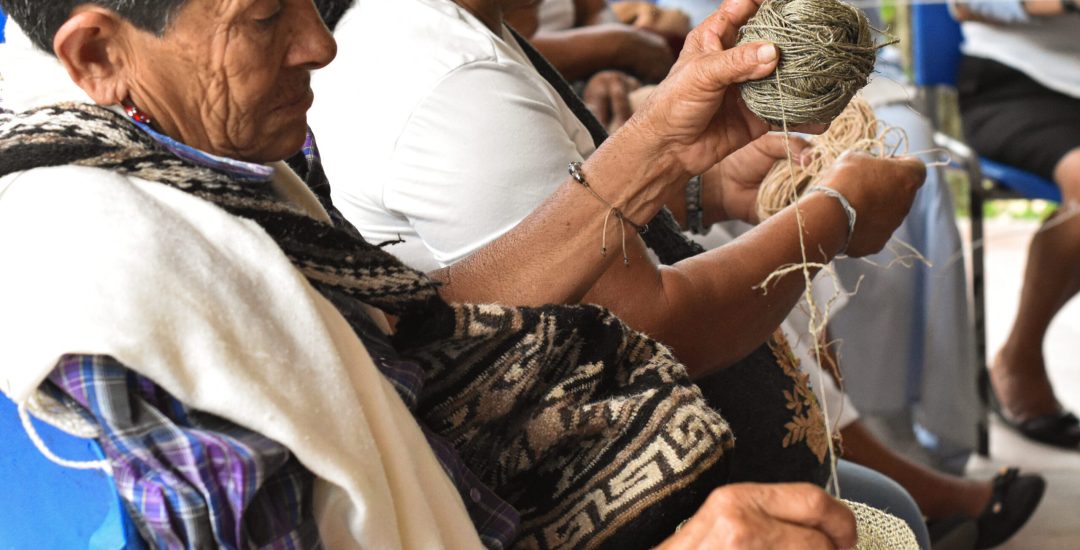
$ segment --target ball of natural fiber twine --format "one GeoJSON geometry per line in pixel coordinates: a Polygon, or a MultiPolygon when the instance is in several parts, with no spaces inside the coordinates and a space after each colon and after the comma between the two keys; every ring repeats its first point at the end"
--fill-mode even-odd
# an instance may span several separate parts
{"type": "MultiPolygon", "coordinates": [[[[802,163],[796,163],[783,159],[776,162],[762,181],[758,194],[756,212],[761,221],[777,213],[793,202],[810,186],[816,184],[820,176],[846,151],[863,151],[879,157],[884,156],[888,150],[887,136],[894,129],[881,126],[872,108],[866,100],[857,95],[852,98],[847,106],[835,119],[826,133],[809,138],[813,146],[802,163]]],[[[906,135],[903,143],[906,148],[906,135]]]]}
{"type": "Polygon", "coordinates": [[[766,0],[755,15],[740,31],[739,43],[766,41],[774,43],[780,50],[779,79],[775,73],[763,79],[742,84],[741,95],[748,108],[762,119],[776,126],[828,123],[838,116],[858,90],[865,86],[873,69],[877,50],[869,21],[859,9],[836,0],[766,0]]]}

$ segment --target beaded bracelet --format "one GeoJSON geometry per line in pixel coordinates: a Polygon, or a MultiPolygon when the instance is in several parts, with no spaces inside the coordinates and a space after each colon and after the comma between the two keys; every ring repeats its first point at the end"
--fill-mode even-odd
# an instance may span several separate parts
{"type": "Polygon", "coordinates": [[[629,266],[629,257],[627,253],[626,244],[625,224],[629,224],[639,235],[648,232],[648,224],[639,225],[627,218],[622,211],[601,197],[588,183],[581,169],[581,162],[574,161],[569,163],[568,170],[570,175],[595,198],[607,207],[608,211],[605,217],[602,239],[601,255],[606,256],[607,249],[606,242],[607,226],[610,218],[614,217],[621,222],[619,225],[621,234],[624,265],[629,266]]]}
{"type": "Polygon", "coordinates": [[[706,229],[703,225],[702,190],[702,177],[699,175],[690,179],[686,188],[686,211],[687,227],[691,233],[698,235],[707,235],[711,227],[706,229]]]}
{"type": "Polygon", "coordinates": [[[857,213],[848,200],[842,193],[832,188],[817,186],[813,186],[806,190],[806,194],[814,192],[820,192],[835,199],[839,202],[847,217],[848,225],[848,233],[844,245],[837,255],[838,256],[845,254],[853,236],[857,217],[857,213]]]}

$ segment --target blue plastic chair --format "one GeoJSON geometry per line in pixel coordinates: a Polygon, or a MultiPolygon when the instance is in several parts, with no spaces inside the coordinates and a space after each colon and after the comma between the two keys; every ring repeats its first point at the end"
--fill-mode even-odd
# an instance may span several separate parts
{"type": "Polygon", "coordinates": [[[1,7],[0,9],[0,44],[5,43],[5,32],[4,32],[6,24],[6,15],[1,7]]]}
{"type": "MultiPolygon", "coordinates": [[[[983,215],[984,201],[999,199],[1040,199],[1061,202],[1060,189],[1052,182],[1036,175],[1004,164],[979,157],[964,143],[939,133],[934,137],[937,144],[949,150],[954,155],[954,162],[966,171],[969,179],[970,195],[972,254],[972,283],[977,365],[985,367],[987,358],[985,324],[985,277],[983,215]]],[[[940,87],[955,88],[957,73],[962,56],[960,49],[963,38],[960,25],[953,19],[945,4],[915,3],[911,7],[912,54],[914,83],[924,91],[940,87]]],[[[988,431],[984,420],[979,427],[979,453],[987,457],[989,450],[988,431]]],[[[936,108],[933,93],[926,93],[926,111],[934,121],[936,108]]],[[[976,381],[985,405],[987,397],[980,381],[976,381]]]]}
{"type": "MultiPolygon", "coordinates": [[[[47,549],[76,549],[87,548],[105,550],[144,548],[141,538],[116,490],[112,479],[102,471],[75,470],[59,466],[45,458],[33,444],[24,430],[15,403],[0,394],[0,432],[5,437],[0,452],[0,546],[1,550],[47,549]]],[[[79,461],[100,460],[104,455],[96,441],[74,437],[34,419],[32,423],[45,444],[54,454],[65,459],[79,461]]]]}

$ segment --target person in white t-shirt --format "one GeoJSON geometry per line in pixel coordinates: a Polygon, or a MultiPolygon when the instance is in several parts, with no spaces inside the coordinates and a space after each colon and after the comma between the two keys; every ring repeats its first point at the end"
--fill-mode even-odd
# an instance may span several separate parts
{"type": "Polygon", "coordinates": [[[1059,404],[1046,371],[1043,342],[1050,323],[1065,304],[1080,291],[1080,220],[1074,216],[1080,200],[1080,10],[1075,0],[1055,1],[977,1],[955,5],[956,12],[964,21],[964,57],[956,79],[965,136],[979,155],[1032,172],[1052,181],[1062,190],[1062,208],[1049,218],[1031,241],[1018,311],[1009,336],[990,364],[991,395],[1001,417],[1028,438],[1069,449],[1080,449],[1080,420],[1059,404]]]}

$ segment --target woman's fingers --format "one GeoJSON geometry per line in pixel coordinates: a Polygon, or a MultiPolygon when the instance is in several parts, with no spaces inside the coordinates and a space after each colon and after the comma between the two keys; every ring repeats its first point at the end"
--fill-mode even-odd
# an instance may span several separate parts
{"type": "Polygon", "coordinates": [[[624,78],[615,78],[611,85],[611,91],[609,95],[611,104],[611,122],[617,126],[621,126],[633,115],[629,95],[631,90],[629,82],[624,78]]]}
{"type": "Polygon", "coordinates": [[[583,98],[586,105],[598,119],[600,123],[606,126],[611,121],[611,113],[608,100],[601,91],[592,89],[595,87],[590,84],[587,88],[583,98]]]}
{"type": "Polygon", "coordinates": [[[618,71],[604,71],[594,75],[587,85],[583,95],[584,101],[600,122],[606,126],[620,127],[634,114],[629,94],[640,87],[642,83],[633,77],[618,71]]]}
{"type": "Polygon", "coordinates": [[[811,147],[810,142],[803,138],[797,135],[778,133],[773,132],[765,135],[750,144],[759,150],[762,154],[777,160],[786,159],[789,148],[791,152],[791,157],[796,163],[800,162],[803,153],[811,147]]]}
{"type": "Polygon", "coordinates": [[[737,32],[757,11],[763,0],[725,0],[721,6],[691,32],[686,41],[686,47],[691,47],[693,52],[715,52],[734,45],[737,38],[737,32]]]}
{"type": "Polygon", "coordinates": [[[779,520],[819,532],[827,537],[835,548],[852,548],[857,542],[857,537],[854,514],[848,507],[816,486],[808,484],[765,485],[766,490],[754,492],[750,495],[760,510],[779,520]]]}
{"type": "Polygon", "coordinates": [[[814,550],[830,550],[853,547],[857,541],[854,516],[848,508],[816,486],[808,484],[734,484],[717,489],[709,497],[696,514],[672,537],[661,546],[663,550],[689,548],[722,548],[732,550],[769,550],[777,548],[796,548],[814,550]]]}
{"type": "Polygon", "coordinates": [[[719,92],[733,84],[764,78],[775,69],[778,58],[778,50],[774,44],[767,42],[755,42],[738,46],[724,51],[703,55],[695,64],[700,75],[705,81],[701,83],[704,90],[719,92]]]}

